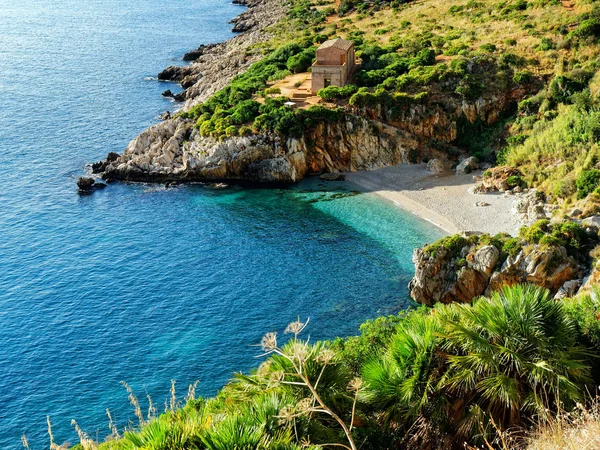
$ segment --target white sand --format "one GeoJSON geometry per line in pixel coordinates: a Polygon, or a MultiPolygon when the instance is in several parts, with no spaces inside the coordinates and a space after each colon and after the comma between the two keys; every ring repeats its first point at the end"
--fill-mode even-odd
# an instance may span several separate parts
{"type": "Polygon", "coordinates": [[[480,175],[481,172],[458,176],[451,172],[435,175],[425,171],[425,164],[418,165],[400,165],[367,172],[356,172],[346,174],[349,182],[357,186],[359,190],[376,194],[436,225],[450,234],[466,231],[476,231],[495,234],[503,231],[515,236],[522,224],[518,217],[511,212],[514,197],[499,193],[489,194],[471,194],[468,190],[475,185],[472,175],[480,175]],[[476,202],[488,202],[490,206],[476,206],[476,202]]]}

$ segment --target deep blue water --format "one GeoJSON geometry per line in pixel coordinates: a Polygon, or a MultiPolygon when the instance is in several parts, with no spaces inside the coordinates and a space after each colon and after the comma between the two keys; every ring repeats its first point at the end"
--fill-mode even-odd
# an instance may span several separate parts
{"type": "Polygon", "coordinates": [[[110,151],[122,151],[128,141],[173,105],[159,95],[168,86],[149,79],[198,44],[224,40],[230,36],[228,22],[241,9],[222,0],[0,0],[0,449],[20,449],[20,435],[27,434],[32,449],[47,448],[45,415],[51,415],[57,442],[76,441],[69,420],[74,419],[93,436],[108,434],[105,408],[109,408],[120,427],[132,416],[120,379],[128,381],[142,400],[149,393],[159,407],[168,395],[170,380],[175,379],[182,397],[188,383],[200,379],[199,394],[210,395],[236,371],[248,370],[256,364],[254,345],[266,331],[281,330],[298,315],[311,317],[310,334],[315,339],[356,334],[359,323],[378,314],[393,313],[408,305],[406,285],[412,273],[411,249],[440,236],[440,231],[370,195],[345,196],[315,179],[289,189],[213,189],[199,185],[169,189],[146,185],[116,185],[87,197],[78,196],[74,185],[86,162],[97,160],[110,151]]]}

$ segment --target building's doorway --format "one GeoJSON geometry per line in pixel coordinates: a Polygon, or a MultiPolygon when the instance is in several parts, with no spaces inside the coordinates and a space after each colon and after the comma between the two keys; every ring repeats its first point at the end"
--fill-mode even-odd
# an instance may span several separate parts
{"type": "Polygon", "coordinates": [[[325,78],[324,81],[324,87],[328,87],[331,86],[331,79],[329,78],[325,78]]]}

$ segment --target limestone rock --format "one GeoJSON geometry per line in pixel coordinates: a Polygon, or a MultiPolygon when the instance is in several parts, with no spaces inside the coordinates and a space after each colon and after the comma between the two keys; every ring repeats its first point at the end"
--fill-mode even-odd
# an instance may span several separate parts
{"type": "Polygon", "coordinates": [[[583,279],[581,288],[579,289],[578,293],[591,293],[593,286],[600,286],[600,261],[598,261],[591,271],[588,276],[583,279]]]}
{"type": "Polygon", "coordinates": [[[544,204],[540,203],[534,205],[532,209],[531,208],[530,216],[534,221],[536,220],[545,219],[547,218],[544,206],[544,204]]]}
{"type": "Polygon", "coordinates": [[[470,173],[478,168],[478,164],[476,158],[474,157],[469,157],[460,162],[456,168],[456,173],[457,175],[461,175],[470,173]]]}
{"type": "Polygon", "coordinates": [[[89,177],[80,177],[77,181],[78,190],[80,194],[89,194],[97,190],[105,188],[107,186],[105,183],[99,182],[93,178],[89,177]]]}
{"type": "Polygon", "coordinates": [[[557,299],[574,296],[578,290],[581,285],[581,280],[571,280],[564,283],[563,286],[559,289],[554,298],[557,299]]]}
{"type": "Polygon", "coordinates": [[[574,259],[568,256],[564,247],[551,247],[547,248],[536,246],[531,250],[523,250],[514,257],[508,257],[500,271],[495,272],[491,277],[488,292],[492,292],[499,289],[503,286],[525,283],[529,283],[547,288],[555,294],[566,282],[576,278],[581,275],[582,269],[574,259]]]}
{"type": "Polygon", "coordinates": [[[427,164],[426,169],[429,172],[436,174],[442,173],[444,170],[444,165],[440,159],[433,158],[435,159],[430,159],[427,164]]]}
{"type": "MultiPolygon", "coordinates": [[[[269,133],[262,133],[247,137],[232,137],[219,140],[201,136],[193,121],[177,114],[144,131],[127,146],[123,155],[112,161],[101,162],[96,169],[105,179],[156,182],[180,181],[185,182],[229,179],[294,182],[308,175],[374,169],[396,164],[427,160],[444,160],[446,155],[435,142],[449,144],[456,140],[458,119],[465,117],[472,121],[481,120],[490,124],[498,119],[498,114],[523,95],[513,90],[495,93],[471,103],[449,97],[447,103],[425,102],[412,104],[400,110],[381,105],[364,111],[347,109],[344,120],[338,123],[322,122],[299,137],[287,138],[269,133]]],[[[170,66],[159,74],[159,79],[178,82],[185,88],[172,97],[183,102],[182,111],[186,112],[203,102],[263,56],[254,50],[272,37],[268,29],[286,15],[285,3],[275,0],[237,0],[249,9],[233,20],[237,28],[249,30],[223,43],[200,47],[185,57],[193,61],[189,66],[170,66]]],[[[461,163],[466,172],[476,167],[476,160],[469,158],[461,163]]],[[[441,169],[439,164],[431,161],[430,168],[441,169]]]]}
{"type": "Polygon", "coordinates": [[[80,190],[88,190],[94,185],[95,181],[93,178],[87,177],[80,177],[77,181],[77,185],[80,190]]]}
{"type": "MultiPolygon", "coordinates": [[[[577,284],[568,282],[581,279],[584,269],[576,260],[568,255],[564,247],[527,246],[514,256],[508,256],[503,263],[499,264],[500,250],[492,245],[485,245],[479,248],[473,243],[472,247],[467,244],[458,254],[455,249],[453,253],[443,246],[436,249],[433,255],[426,249],[416,249],[412,256],[415,267],[415,275],[409,284],[410,295],[415,301],[430,306],[436,303],[469,302],[483,294],[488,295],[507,285],[524,284],[528,283],[547,288],[555,295],[562,287],[565,292],[573,292],[577,284]]],[[[600,279],[600,267],[596,278],[600,279]]]]}
{"type": "Polygon", "coordinates": [[[583,214],[582,210],[578,208],[573,208],[569,213],[569,217],[571,217],[575,218],[580,216],[583,214]]]}
{"type": "Polygon", "coordinates": [[[500,252],[495,246],[491,245],[486,245],[477,250],[473,258],[473,267],[477,270],[483,273],[489,277],[496,266],[499,258],[500,252]]]}
{"type": "Polygon", "coordinates": [[[582,220],[581,222],[584,226],[585,225],[593,227],[600,228],[600,216],[596,215],[594,216],[588,217],[582,220]]]}

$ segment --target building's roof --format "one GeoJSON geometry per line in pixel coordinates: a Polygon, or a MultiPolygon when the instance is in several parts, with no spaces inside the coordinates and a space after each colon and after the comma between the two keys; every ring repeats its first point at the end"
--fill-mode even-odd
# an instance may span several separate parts
{"type": "Polygon", "coordinates": [[[346,51],[353,47],[353,42],[348,40],[340,39],[342,38],[336,38],[338,39],[328,40],[321,44],[318,48],[320,50],[321,49],[334,48],[340,49],[346,51]]]}

